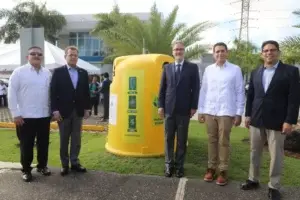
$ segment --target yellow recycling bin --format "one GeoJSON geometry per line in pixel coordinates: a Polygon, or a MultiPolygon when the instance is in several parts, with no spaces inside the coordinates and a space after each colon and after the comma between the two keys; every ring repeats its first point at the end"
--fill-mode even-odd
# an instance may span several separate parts
{"type": "Polygon", "coordinates": [[[160,156],[164,155],[164,124],[162,119],[160,119],[157,113],[158,107],[158,95],[161,76],[163,65],[174,61],[174,59],[168,55],[154,54],[145,54],[141,55],[122,56],[115,59],[114,64],[113,81],[110,87],[110,104],[109,123],[107,141],[105,147],[107,151],[116,155],[138,157],[147,157],[160,156]]]}

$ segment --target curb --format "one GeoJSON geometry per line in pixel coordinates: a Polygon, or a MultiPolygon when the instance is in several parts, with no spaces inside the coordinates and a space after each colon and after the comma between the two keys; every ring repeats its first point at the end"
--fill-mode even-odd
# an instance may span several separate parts
{"type": "MultiPolygon", "coordinates": [[[[94,131],[101,132],[105,131],[105,127],[101,125],[82,125],[82,130],[85,131],[94,131]]],[[[0,122],[0,128],[15,128],[15,124],[11,122],[0,122]]],[[[56,122],[52,122],[50,125],[50,128],[53,129],[58,129],[58,126],[56,122]]]]}
{"type": "MultiPolygon", "coordinates": [[[[22,168],[21,164],[17,162],[6,162],[0,161],[0,170],[21,170],[22,168]]],[[[36,164],[32,164],[31,166],[32,168],[36,168],[36,164]]]]}

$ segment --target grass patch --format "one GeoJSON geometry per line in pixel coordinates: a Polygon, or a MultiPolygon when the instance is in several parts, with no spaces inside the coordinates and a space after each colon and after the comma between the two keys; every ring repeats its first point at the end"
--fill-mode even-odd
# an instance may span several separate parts
{"type": "MultiPolygon", "coordinates": [[[[87,133],[89,134],[83,134],[82,143],[82,148],[80,156],[81,162],[86,168],[120,173],[133,174],[140,174],[163,175],[164,163],[164,158],[134,158],[118,157],[106,152],[104,147],[106,140],[106,135],[87,133]]],[[[201,125],[196,122],[191,122],[190,127],[188,151],[185,164],[186,174],[189,177],[198,178],[202,179],[204,173],[206,169],[207,161],[207,137],[204,125],[201,125]]],[[[249,158],[249,145],[241,141],[243,138],[248,136],[248,132],[247,129],[239,128],[233,128],[231,139],[231,152],[230,173],[229,175],[231,180],[243,181],[248,178],[249,158]]],[[[15,131],[9,130],[0,130],[0,161],[19,162],[19,148],[16,147],[17,139],[15,131]]],[[[283,180],[283,185],[300,185],[298,178],[300,174],[299,168],[300,164],[300,160],[293,158],[286,157],[285,162],[283,180]]],[[[51,134],[49,154],[49,166],[60,167],[59,150],[59,140],[58,133],[51,134]]],[[[268,182],[269,166],[269,155],[266,151],[263,156],[263,161],[261,169],[262,180],[263,184],[268,182]]],[[[37,163],[35,159],[33,163],[37,163]]]]}

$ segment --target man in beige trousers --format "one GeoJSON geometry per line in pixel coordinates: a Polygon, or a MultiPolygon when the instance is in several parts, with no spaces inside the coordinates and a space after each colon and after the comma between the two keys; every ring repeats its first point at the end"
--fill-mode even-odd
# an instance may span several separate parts
{"type": "Polygon", "coordinates": [[[299,82],[299,71],[296,67],[284,64],[279,59],[280,52],[279,45],[276,41],[267,41],[262,44],[262,52],[261,54],[265,64],[252,71],[249,84],[249,88],[247,96],[245,126],[250,129],[250,134],[251,150],[249,175],[248,179],[240,188],[246,190],[256,189],[259,185],[259,171],[264,144],[267,140],[271,159],[270,166],[270,180],[268,184],[269,188],[268,198],[271,200],[280,200],[281,196],[279,191],[280,187],[280,180],[282,172],[284,155],[284,143],[286,135],[291,133],[292,129],[292,125],[297,123],[299,108],[299,95],[300,91],[299,82]]]}
{"type": "Polygon", "coordinates": [[[213,53],[216,63],[208,66],[205,70],[201,87],[200,92],[198,108],[199,113],[198,118],[201,123],[205,122],[207,127],[208,141],[208,166],[207,171],[204,177],[204,181],[211,182],[214,180],[217,168],[219,171],[219,175],[216,181],[217,184],[222,186],[227,184],[228,180],[228,173],[230,148],[230,136],[232,125],[239,126],[241,122],[241,117],[243,113],[245,100],[244,85],[242,73],[240,67],[231,63],[226,60],[228,55],[227,45],[223,43],[216,43],[213,48],[213,53]]]}

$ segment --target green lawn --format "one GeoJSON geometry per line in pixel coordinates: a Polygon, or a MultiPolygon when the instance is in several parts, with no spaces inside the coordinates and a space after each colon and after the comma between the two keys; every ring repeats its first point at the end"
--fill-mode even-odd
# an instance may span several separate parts
{"type": "MultiPolygon", "coordinates": [[[[164,158],[133,158],[117,157],[106,152],[104,147],[106,139],[106,135],[101,135],[88,133],[83,135],[81,156],[80,154],[81,163],[89,169],[97,169],[107,171],[130,174],[144,174],[163,175],[164,163],[164,158]]],[[[207,160],[207,137],[204,126],[199,124],[196,122],[191,122],[189,138],[189,143],[185,166],[187,177],[202,178],[206,168],[207,160]]],[[[231,137],[231,149],[230,178],[234,180],[243,181],[247,178],[249,163],[249,145],[240,141],[248,135],[247,129],[239,128],[234,128],[231,137]]],[[[19,162],[19,150],[16,146],[17,140],[15,131],[9,130],[0,130],[0,161],[4,161],[19,162]]],[[[299,179],[300,175],[300,160],[292,158],[286,157],[283,180],[283,185],[300,185],[299,179]]],[[[60,166],[59,155],[59,138],[57,133],[53,133],[51,136],[51,141],[49,153],[49,166],[60,166]]],[[[269,158],[267,151],[264,155],[264,161],[261,170],[262,180],[266,184],[268,180],[269,158]]]]}

